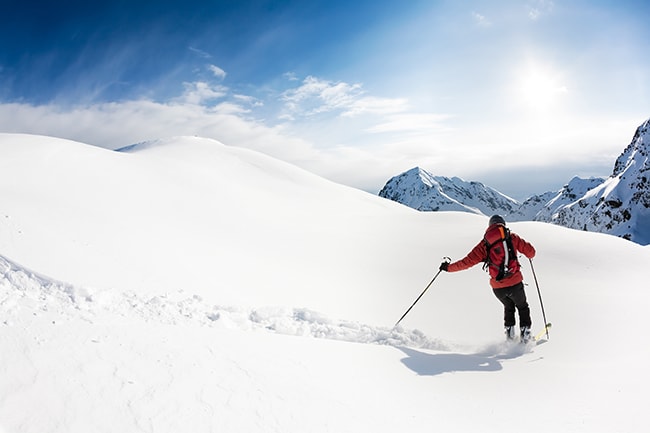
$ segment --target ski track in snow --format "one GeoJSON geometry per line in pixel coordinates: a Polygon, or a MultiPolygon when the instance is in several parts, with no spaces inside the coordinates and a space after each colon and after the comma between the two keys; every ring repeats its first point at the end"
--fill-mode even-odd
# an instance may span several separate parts
{"type": "Polygon", "coordinates": [[[210,305],[199,296],[189,294],[182,290],[176,292],[147,297],[131,292],[119,292],[78,287],[51,279],[28,270],[0,255],[0,309],[4,326],[27,325],[30,317],[34,320],[45,318],[54,325],[77,319],[92,323],[108,320],[117,320],[121,317],[137,318],[143,321],[174,325],[193,325],[250,331],[263,331],[286,335],[329,339],[357,343],[386,345],[444,351],[459,349],[452,344],[427,337],[422,331],[372,326],[350,321],[337,321],[305,308],[272,307],[250,308],[210,305]],[[24,312],[31,311],[31,315],[24,312]]]}

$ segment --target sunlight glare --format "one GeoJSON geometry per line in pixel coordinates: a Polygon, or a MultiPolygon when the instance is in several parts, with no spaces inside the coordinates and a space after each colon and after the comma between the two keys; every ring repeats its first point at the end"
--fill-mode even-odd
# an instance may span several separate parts
{"type": "Polygon", "coordinates": [[[519,81],[519,94],[523,101],[529,108],[541,110],[551,108],[558,100],[562,95],[567,93],[567,88],[560,83],[557,74],[538,66],[531,65],[520,74],[519,81]]]}

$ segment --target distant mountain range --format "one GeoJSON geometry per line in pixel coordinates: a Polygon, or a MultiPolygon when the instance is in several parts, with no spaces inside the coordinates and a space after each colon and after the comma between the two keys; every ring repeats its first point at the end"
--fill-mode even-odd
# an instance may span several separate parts
{"type": "Polygon", "coordinates": [[[380,192],[379,196],[393,200],[421,211],[462,211],[488,215],[500,212],[506,214],[510,214],[518,210],[520,205],[517,201],[479,182],[468,182],[457,177],[451,178],[433,175],[422,168],[416,167],[389,180],[380,192]]]}
{"type": "Polygon", "coordinates": [[[551,191],[531,197],[521,203],[480,182],[466,181],[457,177],[450,178],[434,175],[419,167],[414,168],[390,179],[378,195],[421,211],[461,211],[486,215],[501,214],[509,221],[537,221],[548,222],[575,229],[605,233],[621,237],[643,245],[650,245],[650,118],[638,127],[631,142],[616,161],[612,175],[605,179],[575,177],[558,191],[551,191]]]}

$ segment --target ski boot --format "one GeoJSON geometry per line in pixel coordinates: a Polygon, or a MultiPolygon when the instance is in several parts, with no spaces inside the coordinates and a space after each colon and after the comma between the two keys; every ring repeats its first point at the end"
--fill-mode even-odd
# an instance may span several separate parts
{"type": "Polygon", "coordinates": [[[520,341],[525,344],[529,343],[532,339],[531,331],[529,326],[525,326],[520,328],[521,335],[520,336],[521,340],[520,341]]]}
{"type": "Polygon", "coordinates": [[[513,326],[506,326],[505,329],[505,333],[507,341],[511,341],[514,340],[515,336],[515,327],[513,326]]]}

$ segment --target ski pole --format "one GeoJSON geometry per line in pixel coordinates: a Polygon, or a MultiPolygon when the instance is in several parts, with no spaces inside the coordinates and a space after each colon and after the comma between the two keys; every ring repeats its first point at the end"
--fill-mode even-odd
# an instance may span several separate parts
{"type": "MultiPolygon", "coordinates": [[[[417,298],[414,302],[394,325],[393,329],[395,329],[399,324],[415,305],[425,293],[433,283],[438,276],[442,271],[443,270],[439,270],[423,291],[417,298]]],[[[447,259],[446,257],[445,260],[447,259]]]]}
{"type": "Polygon", "coordinates": [[[546,319],[544,308],[542,300],[540,288],[537,279],[533,264],[532,259],[529,258],[530,263],[536,286],[540,302],[543,317],[545,330],[546,330],[546,336],[548,340],[549,338],[550,340],[548,331],[549,325],[546,319]]]}

